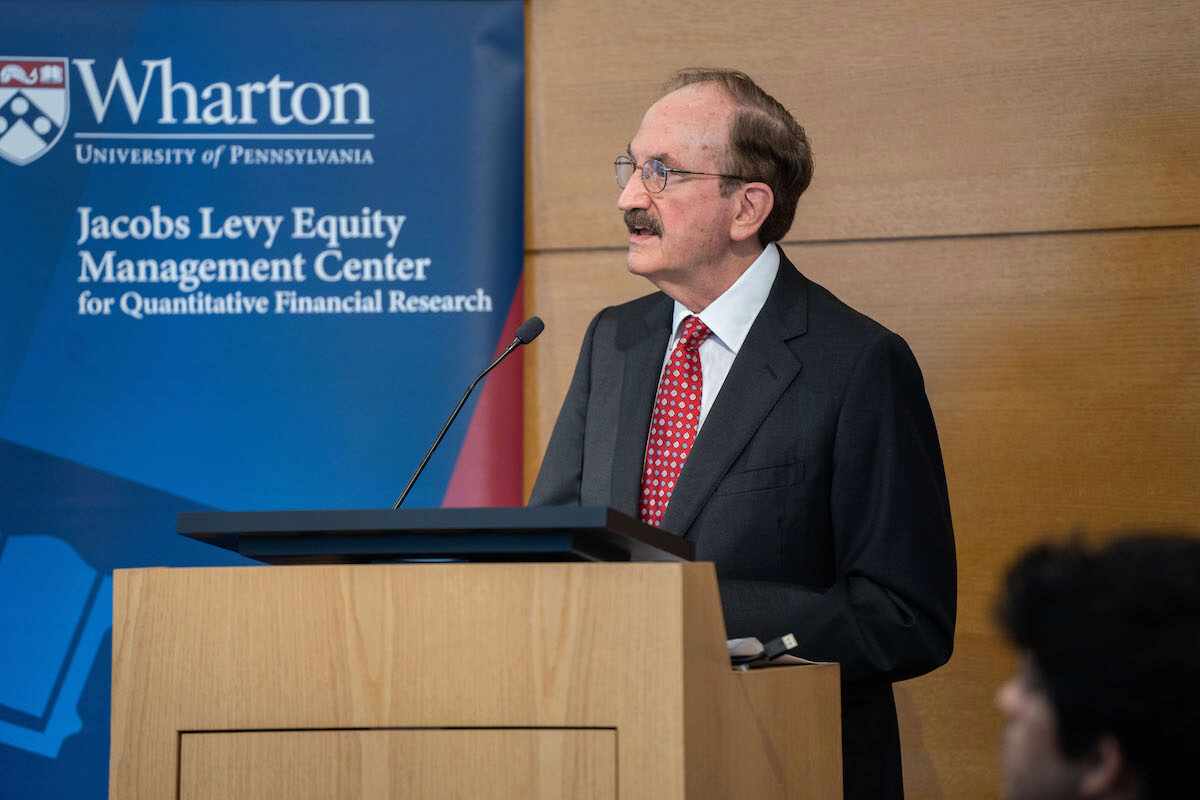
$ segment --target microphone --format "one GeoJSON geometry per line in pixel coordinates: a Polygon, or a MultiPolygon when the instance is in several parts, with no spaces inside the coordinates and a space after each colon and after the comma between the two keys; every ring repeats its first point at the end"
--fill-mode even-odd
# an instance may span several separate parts
{"type": "Polygon", "coordinates": [[[516,348],[531,343],[543,332],[545,325],[539,317],[533,316],[520,325],[515,333],[514,339],[501,355],[477,376],[468,387],[421,461],[419,465],[393,506],[393,510],[399,509],[462,408],[477,384],[481,380],[516,348]]]}
{"type": "Polygon", "coordinates": [[[500,358],[504,358],[513,348],[519,345],[525,345],[530,343],[538,337],[543,331],[545,326],[540,317],[534,316],[524,322],[516,331],[514,341],[500,358]]]}

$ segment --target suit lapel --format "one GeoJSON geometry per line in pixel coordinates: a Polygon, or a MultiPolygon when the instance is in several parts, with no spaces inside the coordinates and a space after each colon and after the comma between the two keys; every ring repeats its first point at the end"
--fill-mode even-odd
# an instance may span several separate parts
{"type": "Polygon", "coordinates": [[[781,252],[780,267],[766,303],[751,328],[696,439],[673,492],[662,521],[663,529],[685,534],[719,483],[801,368],[801,363],[787,344],[788,340],[805,333],[807,325],[807,283],[781,252]]]}
{"type": "Polygon", "coordinates": [[[633,321],[628,328],[618,333],[616,344],[624,357],[622,366],[620,408],[614,451],[611,498],[612,507],[637,517],[642,471],[652,412],[666,348],[669,341],[673,302],[664,295],[642,319],[633,321]]]}

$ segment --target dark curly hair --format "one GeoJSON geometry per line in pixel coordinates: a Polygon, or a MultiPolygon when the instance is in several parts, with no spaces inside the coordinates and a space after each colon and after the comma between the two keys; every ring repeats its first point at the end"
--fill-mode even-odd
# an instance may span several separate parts
{"type": "Polygon", "coordinates": [[[1060,745],[1069,758],[1086,756],[1103,736],[1114,736],[1138,778],[1145,798],[1176,797],[1179,788],[1193,783],[1195,764],[1200,762],[1200,536],[1194,533],[1142,533],[1126,535],[1099,549],[1088,549],[1079,538],[1065,544],[1044,544],[1023,555],[1008,573],[997,612],[999,622],[1014,644],[1030,655],[1058,718],[1060,745]]]}

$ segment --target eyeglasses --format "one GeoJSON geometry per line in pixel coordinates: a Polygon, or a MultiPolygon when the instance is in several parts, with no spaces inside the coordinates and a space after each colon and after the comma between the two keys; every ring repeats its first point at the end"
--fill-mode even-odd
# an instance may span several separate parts
{"type": "Polygon", "coordinates": [[[616,181],[620,188],[624,189],[636,171],[640,169],[642,180],[647,190],[652,193],[660,193],[666,189],[669,173],[710,176],[727,178],[749,182],[750,179],[739,176],[724,174],[693,171],[666,167],[661,161],[651,159],[646,161],[639,167],[629,156],[619,156],[614,162],[616,181]]]}

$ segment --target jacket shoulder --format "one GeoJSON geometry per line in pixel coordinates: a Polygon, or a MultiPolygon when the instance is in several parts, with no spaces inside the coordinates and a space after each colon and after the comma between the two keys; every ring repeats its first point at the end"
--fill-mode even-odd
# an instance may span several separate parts
{"type": "Polygon", "coordinates": [[[879,338],[889,338],[897,335],[881,323],[847,304],[825,287],[804,277],[809,287],[809,325],[834,327],[842,336],[849,336],[859,340],[869,340],[879,338]]]}
{"type": "Polygon", "coordinates": [[[796,313],[803,314],[803,321],[799,323],[806,333],[818,339],[832,338],[852,347],[883,339],[899,339],[896,334],[874,319],[848,305],[827,288],[804,275],[781,250],[780,274],[773,291],[779,291],[782,302],[781,314],[795,320],[796,313]]]}

